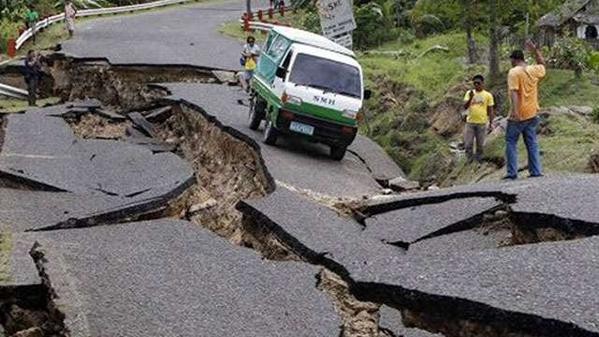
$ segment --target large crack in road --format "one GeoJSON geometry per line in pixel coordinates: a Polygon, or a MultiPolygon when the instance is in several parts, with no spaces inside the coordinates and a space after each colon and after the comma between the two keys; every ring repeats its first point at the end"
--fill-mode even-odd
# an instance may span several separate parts
{"type": "Polygon", "coordinates": [[[0,284],[0,289],[33,287],[35,295],[27,297],[20,290],[1,297],[3,317],[13,317],[12,312],[25,309],[26,315],[43,317],[21,325],[3,318],[1,322],[10,336],[27,330],[28,336],[130,335],[133,331],[150,335],[181,335],[230,334],[248,336],[292,335],[353,337],[442,335],[447,336],[599,336],[596,298],[591,295],[597,285],[596,247],[599,224],[592,197],[579,197],[576,209],[561,204],[553,209],[541,209],[559,194],[578,195],[582,183],[589,192],[599,184],[594,177],[543,179],[521,185],[507,184],[481,185],[362,201],[343,195],[347,187],[333,187],[334,196],[321,194],[329,186],[308,181],[335,167],[333,183],[354,181],[365,191],[376,192],[378,177],[361,155],[336,165],[319,158],[317,148],[307,152],[261,147],[252,131],[244,129],[233,89],[219,83],[209,68],[118,66],[57,56],[51,68],[56,92],[66,100],[93,98],[100,100],[66,104],[9,116],[1,128],[6,131],[0,158],[3,200],[7,201],[0,213],[3,230],[29,243],[41,280],[20,285],[0,284]],[[191,82],[200,84],[152,85],[159,82],[191,82]],[[221,111],[215,108],[215,101],[229,100],[221,111]],[[189,310],[201,311],[200,318],[188,318],[189,310]],[[313,164],[319,172],[305,176],[313,164]],[[119,316],[124,309],[132,314],[127,319],[119,316]],[[171,174],[180,174],[181,178],[168,182],[171,174]],[[25,230],[43,230],[35,233],[18,234],[25,230]],[[549,292],[542,284],[553,284],[549,292]],[[197,89],[200,97],[189,94],[197,89]],[[82,171],[90,176],[76,177],[82,171]]]}

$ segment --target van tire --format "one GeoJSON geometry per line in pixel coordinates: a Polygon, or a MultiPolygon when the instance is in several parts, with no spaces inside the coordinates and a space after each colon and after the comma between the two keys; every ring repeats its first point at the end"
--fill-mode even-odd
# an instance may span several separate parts
{"type": "Polygon", "coordinates": [[[330,148],[330,155],[331,159],[338,161],[342,160],[344,158],[346,151],[347,147],[345,146],[339,146],[331,145],[330,148]]]}
{"type": "Polygon", "coordinates": [[[258,98],[250,100],[249,123],[249,128],[253,130],[257,130],[260,125],[262,120],[264,119],[266,107],[266,102],[258,98]]]}
{"type": "Polygon", "coordinates": [[[268,145],[276,145],[276,143],[278,136],[278,132],[275,128],[271,120],[268,120],[265,128],[264,133],[263,142],[268,145]]]}

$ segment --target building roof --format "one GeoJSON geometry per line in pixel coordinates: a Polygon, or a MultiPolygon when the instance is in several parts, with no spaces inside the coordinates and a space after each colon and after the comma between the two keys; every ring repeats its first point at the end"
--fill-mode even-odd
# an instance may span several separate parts
{"type": "Polygon", "coordinates": [[[538,26],[543,27],[557,27],[563,25],[567,21],[574,18],[578,14],[582,14],[586,15],[591,13],[579,13],[583,9],[588,6],[593,8],[593,13],[599,6],[599,0],[570,0],[563,2],[565,3],[555,10],[547,14],[540,18],[538,22],[538,26]]]}
{"type": "Polygon", "coordinates": [[[599,9],[591,12],[586,13],[580,13],[574,16],[573,19],[577,22],[588,24],[595,25],[599,24],[599,9]]]}
{"type": "Polygon", "coordinates": [[[309,32],[302,30],[287,27],[277,26],[273,30],[289,39],[299,43],[308,45],[328,50],[334,52],[350,56],[355,58],[354,52],[322,36],[309,32]]]}

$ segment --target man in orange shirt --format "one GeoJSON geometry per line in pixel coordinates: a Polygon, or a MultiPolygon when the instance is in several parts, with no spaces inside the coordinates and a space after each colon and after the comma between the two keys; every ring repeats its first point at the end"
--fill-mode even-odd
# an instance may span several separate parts
{"type": "Polygon", "coordinates": [[[542,177],[542,167],[536,133],[539,123],[537,115],[539,110],[538,97],[538,83],[545,75],[545,62],[541,53],[531,41],[526,41],[526,47],[535,57],[537,65],[529,65],[525,62],[523,52],[519,50],[514,51],[510,57],[513,68],[508,73],[508,88],[511,105],[506,132],[506,144],[507,174],[503,179],[517,179],[518,173],[518,155],[517,144],[521,133],[522,134],[528,155],[528,168],[530,177],[542,177]]]}

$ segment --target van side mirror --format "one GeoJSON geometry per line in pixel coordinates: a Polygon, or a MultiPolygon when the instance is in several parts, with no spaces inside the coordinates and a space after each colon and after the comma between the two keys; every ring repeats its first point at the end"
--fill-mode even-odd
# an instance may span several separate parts
{"type": "Polygon", "coordinates": [[[287,74],[287,70],[286,69],[282,67],[278,67],[275,74],[277,78],[278,77],[281,78],[285,78],[286,74],[287,74]]]}
{"type": "Polygon", "coordinates": [[[364,91],[364,98],[365,100],[369,100],[370,99],[372,95],[372,91],[368,89],[367,89],[365,90],[364,91]]]}

